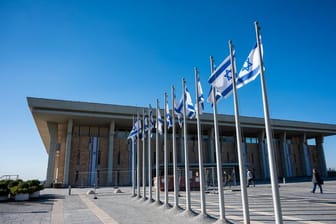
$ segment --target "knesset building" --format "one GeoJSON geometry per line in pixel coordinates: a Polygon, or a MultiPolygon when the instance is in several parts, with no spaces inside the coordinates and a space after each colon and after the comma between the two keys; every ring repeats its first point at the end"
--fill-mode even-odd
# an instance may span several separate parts
{"type": "MultiPolygon", "coordinates": [[[[132,167],[132,143],[127,138],[132,127],[134,116],[148,108],[129,106],[69,101],[28,97],[27,101],[48,156],[46,185],[51,186],[56,183],[62,186],[92,186],[96,184],[100,186],[119,186],[132,185],[131,173],[132,167]]],[[[323,145],[325,136],[336,135],[336,125],[306,122],[272,119],[271,123],[273,138],[273,146],[276,163],[278,178],[305,177],[311,176],[311,168],[317,168],[326,176],[327,170],[323,145]],[[306,143],[312,138],[313,145],[306,143]]],[[[253,117],[240,117],[243,143],[243,152],[245,160],[245,167],[254,169],[256,179],[265,180],[270,178],[265,132],[264,119],[253,117]]],[[[218,115],[221,157],[223,169],[235,170],[237,180],[239,179],[237,146],[234,116],[218,115]]],[[[213,171],[216,165],[213,114],[205,112],[200,119],[202,134],[202,143],[204,170],[213,171]]],[[[198,170],[198,156],[196,119],[188,120],[187,141],[190,169],[193,176],[197,176],[198,170]]],[[[182,171],[184,167],[183,130],[177,127],[176,140],[178,167],[182,171]]],[[[172,134],[170,128],[167,138],[167,154],[169,170],[169,175],[173,175],[172,134]]],[[[156,148],[155,137],[151,141],[152,174],[155,178],[155,162],[156,148]]],[[[163,136],[161,136],[159,144],[160,156],[160,175],[163,176],[163,136]]],[[[140,157],[142,162],[142,143],[140,143],[140,157]]]]}

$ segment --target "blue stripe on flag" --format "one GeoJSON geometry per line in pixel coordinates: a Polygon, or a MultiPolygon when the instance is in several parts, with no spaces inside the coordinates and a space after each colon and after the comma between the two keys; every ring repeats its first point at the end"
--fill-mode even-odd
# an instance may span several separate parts
{"type": "Polygon", "coordinates": [[[231,61],[229,60],[227,61],[216,70],[214,72],[210,77],[208,81],[209,84],[212,84],[222,73],[229,65],[230,67],[231,61]]]}
{"type": "Polygon", "coordinates": [[[244,82],[250,79],[255,76],[259,75],[260,70],[260,66],[259,64],[256,68],[256,69],[253,70],[245,75],[241,77],[237,78],[237,86],[241,84],[245,85],[244,84],[244,82]]]}

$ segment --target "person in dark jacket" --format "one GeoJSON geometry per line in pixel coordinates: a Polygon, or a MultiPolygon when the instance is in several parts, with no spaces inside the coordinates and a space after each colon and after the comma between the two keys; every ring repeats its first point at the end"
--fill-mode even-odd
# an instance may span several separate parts
{"type": "Polygon", "coordinates": [[[320,192],[322,195],[323,191],[322,186],[323,182],[320,172],[316,169],[314,167],[312,177],[313,188],[311,192],[311,193],[315,193],[316,187],[318,185],[320,189],[320,192]]]}

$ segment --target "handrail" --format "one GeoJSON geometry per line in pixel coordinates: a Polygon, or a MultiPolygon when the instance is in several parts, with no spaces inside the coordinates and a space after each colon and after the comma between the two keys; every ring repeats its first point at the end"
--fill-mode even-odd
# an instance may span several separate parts
{"type": "Polygon", "coordinates": [[[11,180],[11,179],[15,180],[19,179],[19,175],[2,175],[0,178],[0,180],[11,180]],[[16,178],[11,178],[14,177],[16,178]]]}

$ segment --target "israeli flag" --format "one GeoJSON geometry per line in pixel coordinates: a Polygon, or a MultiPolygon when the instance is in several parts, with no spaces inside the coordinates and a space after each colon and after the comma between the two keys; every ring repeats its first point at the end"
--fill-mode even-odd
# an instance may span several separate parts
{"type": "MultiPolygon", "coordinates": [[[[256,79],[257,77],[261,72],[260,60],[259,51],[257,44],[256,44],[254,48],[253,48],[248,56],[248,57],[244,63],[242,68],[239,73],[237,77],[237,88],[240,88],[252,81],[256,79]]],[[[262,51],[262,44],[261,46],[261,53],[262,51]]]]}
{"type": "Polygon", "coordinates": [[[148,121],[148,117],[149,116],[145,115],[144,122],[144,132],[147,132],[149,129],[148,121]]]}
{"type": "Polygon", "coordinates": [[[160,113],[160,109],[158,109],[158,116],[156,125],[157,125],[159,126],[155,128],[158,130],[158,131],[161,136],[163,132],[162,128],[163,124],[164,123],[160,113]]]}
{"type": "MultiPolygon", "coordinates": [[[[192,102],[191,96],[189,91],[188,90],[186,86],[185,92],[184,97],[185,95],[186,109],[186,116],[190,119],[192,119],[195,115],[195,108],[192,102]]],[[[180,119],[182,123],[182,119],[181,119],[183,114],[183,94],[179,102],[175,107],[174,110],[175,114],[177,114],[179,118],[179,122],[180,121],[180,119]]]]}
{"type": "Polygon", "coordinates": [[[185,97],[186,109],[186,114],[189,119],[192,119],[195,115],[195,108],[192,102],[191,96],[189,91],[188,90],[186,86],[185,91],[185,95],[186,99],[185,97]]]}
{"type": "Polygon", "coordinates": [[[168,129],[172,127],[173,123],[172,125],[172,117],[170,113],[168,103],[166,103],[166,117],[167,127],[168,129]]]}
{"type": "Polygon", "coordinates": [[[197,82],[198,94],[197,98],[198,104],[198,113],[201,114],[203,113],[204,109],[204,100],[203,91],[201,85],[200,79],[199,76],[197,82]]]}
{"type": "Polygon", "coordinates": [[[149,125],[150,133],[150,137],[152,137],[152,133],[155,126],[153,115],[153,112],[151,106],[150,107],[149,119],[150,127],[149,125]]]}
{"type": "Polygon", "coordinates": [[[184,98],[181,98],[180,102],[179,100],[179,104],[177,104],[176,98],[174,95],[174,114],[177,115],[178,119],[177,118],[180,128],[182,127],[182,111],[183,101],[182,99],[184,98]]]}
{"type": "Polygon", "coordinates": [[[227,98],[231,94],[233,89],[232,78],[232,66],[229,54],[223,61],[215,70],[210,76],[208,80],[208,82],[211,86],[207,100],[209,102],[213,104],[215,102],[217,103],[222,97],[227,98]],[[215,101],[213,98],[212,90],[214,86],[216,92],[215,97],[215,101]]]}
{"type": "Polygon", "coordinates": [[[134,124],[132,129],[129,134],[128,139],[132,139],[136,137],[138,133],[141,133],[141,121],[139,120],[137,120],[134,124]]]}

